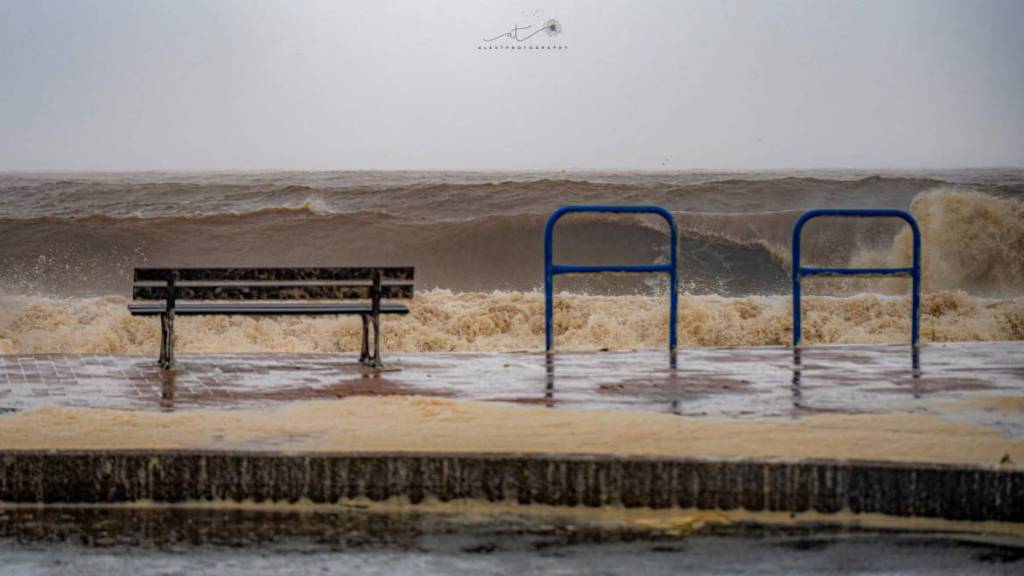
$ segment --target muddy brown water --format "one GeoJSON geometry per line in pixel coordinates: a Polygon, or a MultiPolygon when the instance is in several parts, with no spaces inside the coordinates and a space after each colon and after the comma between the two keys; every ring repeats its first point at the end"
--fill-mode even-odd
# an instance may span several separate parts
{"type": "Polygon", "coordinates": [[[482,522],[420,513],[379,513],[356,509],[326,513],[235,510],[120,510],[51,508],[0,510],[0,574],[101,574],[108,576],[142,573],[173,574],[547,574],[811,574],[834,573],[879,574],[1018,574],[1024,565],[1024,543],[990,540],[953,534],[901,534],[871,531],[810,529],[770,529],[736,525],[684,536],[643,529],[613,529],[513,516],[482,522]]]}

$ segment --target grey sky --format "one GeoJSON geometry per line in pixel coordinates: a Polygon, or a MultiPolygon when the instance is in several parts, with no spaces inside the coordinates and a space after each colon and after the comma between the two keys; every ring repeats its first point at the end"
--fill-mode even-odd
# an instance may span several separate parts
{"type": "Polygon", "coordinates": [[[285,169],[703,169],[1024,166],[1024,1],[594,1],[461,2],[395,1],[0,0],[0,170],[285,169]],[[539,36],[521,44],[565,45],[563,50],[479,50],[482,41],[520,24],[538,25],[551,17],[562,23],[561,35],[539,36]]]}

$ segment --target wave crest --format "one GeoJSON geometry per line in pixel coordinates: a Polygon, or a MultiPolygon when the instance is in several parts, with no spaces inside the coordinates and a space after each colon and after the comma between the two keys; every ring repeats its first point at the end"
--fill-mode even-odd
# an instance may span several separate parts
{"type": "MultiPolygon", "coordinates": [[[[508,197],[451,198],[439,190],[420,203],[449,206],[473,204],[478,213],[464,218],[457,209],[420,218],[414,209],[401,217],[386,209],[352,209],[337,213],[318,196],[238,213],[188,213],[156,217],[96,215],[74,219],[55,215],[27,218],[0,218],[0,234],[6,245],[0,256],[0,282],[5,290],[31,294],[42,291],[67,295],[127,293],[133,266],[323,266],[386,264],[416,266],[419,285],[464,291],[533,289],[542,284],[543,227],[548,214],[527,202],[511,211],[508,197]],[[489,203],[505,206],[489,210],[489,203]]],[[[1024,293],[1024,210],[1020,201],[953,188],[935,188],[904,200],[921,224],[924,237],[924,290],[929,291],[963,289],[975,295],[1000,296],[1024,293]]],[[[674,210],[681,233],[680,278],[688,292],[731,295],[788,293],[791,229],[802,210],[714,212],[674,210]]],[[[571,215],[560,223],[555,238],[556,261],[581,264],[624,264],[663,261],[667,256],[664,227],[656,218],[571,215]]],[[[805,265],[904,266],[910,259],[910,237],[903,223],[891,219],[823,219],[810,222],[804,233],[805,265]]],[[[652,293],[649,283],[603,275],[559,280],[561,286],[591,293],[652,293]]],[[[808,283],[809,292],[851,294],[880,288],[894,294],[907,290],[901,280],[823,280],[808,283]]],[[[636,187],[613,198],[614,185],[604,184],[606,202],[647,202],[648,196],[631,197],[636,187]]],[[[853,180],[851,186],[878,186],[875,181],[853,180]]],[[[780,186],[779,181],[766,181],[763,185],[780,186]]],[[[793,179],[806,187],[806,179],[793,179]]]]}

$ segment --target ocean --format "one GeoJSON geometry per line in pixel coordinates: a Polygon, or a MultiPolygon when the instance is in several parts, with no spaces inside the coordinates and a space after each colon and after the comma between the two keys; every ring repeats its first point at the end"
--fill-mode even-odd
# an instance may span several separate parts
{"type": "MultiPolygon", "coordinates": [[[[415,265],[417,292],[410,316],[384,323],[384,347],[392,351],[502,351],[543,349],[543,229],[548,215],[559,206],[574,204],[656,204],[671,210],[679,226],[680,339],[683,346],[788,344],[790,336],[790,233],[801,212],[815,208],[895,208],[911,210],[923,228],[923,341],[1024,339],[1024,169],[974,169],[936,171],[638,172],[291,172],[0,174],[0,352],[154,354],[159,340],[158,321],[130,317],[126,310],[134,266],[310,266],[415,265]]],[[[556,330],[560,349],[625,349],[663,346],[667,329],[665,279],[656,276],[590,275],[557,280],[556,330]]],[[[908,280],[806,280],[805,340],[810,343],[905,342],[909,331],[908,280]]],[[[350,318],[201,317],[180,319],[179,352],[330,352],[358,350],[358,320],[350,318]]],[[[655,218],[628,216],[574,216],[560,221],[554,241],[557,262],[591,264],[665,262],[668,255],[665,226],[655,218]]],[[[897,266],[910,261],[910,233],[900,221],[827,219],[813,221],[804,229],[805,265],[897,266]]]]}

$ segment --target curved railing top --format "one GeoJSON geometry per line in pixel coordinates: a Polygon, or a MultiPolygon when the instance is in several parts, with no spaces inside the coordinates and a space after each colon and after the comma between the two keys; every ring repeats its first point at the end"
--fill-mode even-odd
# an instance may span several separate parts
{"type": "Polygon", "coordinates": [[[675,352],[677,345],[677,333],[678,283],[677,260],[678,231],[674,218],[670,212],[663,207],[650,205],[614,205],[608,206],[575,205],[559,208],[548,218],[545,229],[545,318],[546,350],[551,351],[553,347],[553,279],[555,275],[562,274],[612,272],[643,273],[667,273],[670,277],[670,297],[669,350],[675,352]],[[666,264],[624,265],[558,265],[553,262],[553,228],[560,218],[571,213],[655,214],[661,216],[669,226],[670,244],[670,262],[666,264]]]}
{"type": "Polygon", "coordinates": [[[675,251],[678,237],[677,227],[673,216],[668,210],[662,207],[653,205],[613,205],[609,206],[597,205],[572,205],[559,208],[550,215],[547,221],[545,229],[545,246],[550,246],[553,239],[553,231],[555,223],[565,215],[573,213],[612,213],[655,214],[661,216],[669,226],[673,252],[675,251]]]}
{"type": "Polygon", "coordinates": [[[889,217],[902,219],[910,225],[915,238],[920,239],[920,231],[918,223],[911,214],[903,210],[895,209],[817,209],[804,212],[794,225],[793,238],[796,242],[807,221],[819,217],[889,217]]]}

